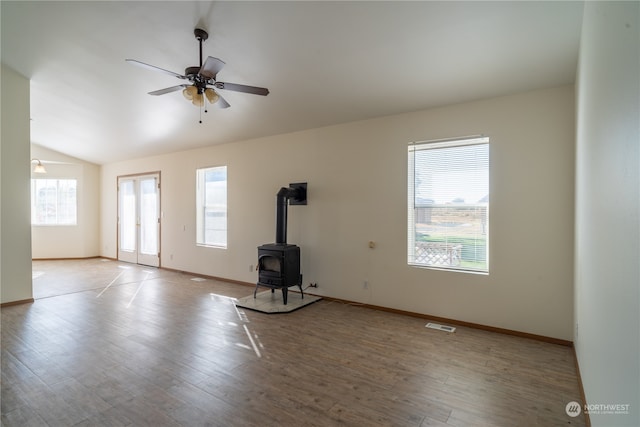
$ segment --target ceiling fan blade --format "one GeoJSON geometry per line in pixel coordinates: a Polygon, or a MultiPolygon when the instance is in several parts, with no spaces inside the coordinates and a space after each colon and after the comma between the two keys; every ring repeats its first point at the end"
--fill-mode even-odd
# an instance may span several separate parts
{"type": "Polygon", "coordinates": [[[230,105],[218,92],[218,97],[219,97],[218,101],[214,104],[213,104],[214,106],[222,109],[231,107],[230,106],[230,105]]]}
{"type": "Polygon", "coordinates": [[[225,66],[225,62],[217,58],[209,56],[204,63],[200,69],[199,74],[207,78],[207,79],[211,79],[215,80],[217,73],[225,66]]]}
{"type": "Polygon", "coordinates": [[[184,85],[179,85],[162,89],[154,91],[147,93],[150,95],[161,95],[181,90],[189,86],[190,85],[182,84],[184,85]]]}
{"type": "Polygon", "coordinates": [[[187,77],[183,75],[167,70],[151,65],[136,60],[130,59],[126,59],[125,61],[143,68],[149,69],[153,71],[158,71],[182,79],[187,79],[187,77]]]}
{"type": "Polygon", "coordinates": [[[215,87],[219,89],[228,90],[247,93],[252,94],[265,96],[269,94],[269,90],[265,88],[244,85],[231,83],[221,82],[216,82],[215,87]]]}

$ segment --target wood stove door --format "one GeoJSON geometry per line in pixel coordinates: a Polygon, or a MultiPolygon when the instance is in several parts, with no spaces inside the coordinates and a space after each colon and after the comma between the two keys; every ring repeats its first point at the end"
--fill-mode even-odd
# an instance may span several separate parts
{"type": "Polygon", "coordinates": [[[261,255],[259,258],[259,272],[266,272],[276,274],[280,274],[282,269],[281,266],[281,258],[276,256],[268,255],[261,255]]]}

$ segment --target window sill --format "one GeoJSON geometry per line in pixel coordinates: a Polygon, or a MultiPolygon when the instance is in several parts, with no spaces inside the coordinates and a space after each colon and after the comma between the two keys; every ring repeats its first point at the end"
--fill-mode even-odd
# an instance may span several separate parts
{"type": "Polygon", "coordinates": [[[490,271],[484,271],[472,270],[461,268],[451,268],[445,267],[431,266],[419,264],[408,263],[407,265],[410,267],[429,270],[442,271],[458,273],[476,274],[477,275],[488,276],[490,271]]]}
{"type": "Polygon", "coordinates": [[[196,246],[199,247],[217,249],[221,249],[226,250],[228,247],[225,245],[213,245],[197,243],[196,246]]]}

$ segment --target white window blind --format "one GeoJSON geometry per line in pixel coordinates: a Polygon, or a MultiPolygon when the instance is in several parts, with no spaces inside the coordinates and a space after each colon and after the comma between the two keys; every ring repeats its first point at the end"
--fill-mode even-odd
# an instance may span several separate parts
{"type": "Polygon", "coordinates": [[[489,260],[489,137],[474,137],[442,141],[411,143],[408,147],[408,264],[418,266],[467,271],[488,272],[489,260]]]}
{"type": "Polygon", "coordinates": [[[77,225],[77,179],[31,179],[31,219],[32,225],[77,225]]]}
{"type": "Polygon", "coordinates": [[[197,213],[196,224],[197,231],[196,242],[199,245],[220,247],[227,248],[227,166],[220,166],[200,169],[197,169],[196,196],[196,211],[197,213]]]}

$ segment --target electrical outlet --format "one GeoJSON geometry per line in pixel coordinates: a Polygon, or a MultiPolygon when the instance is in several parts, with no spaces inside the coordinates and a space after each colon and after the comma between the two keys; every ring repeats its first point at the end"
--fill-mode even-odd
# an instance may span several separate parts
{"type": "Polygon", "coordinates": [[[366,290],[369,288],[369,284],[367,280],[364,280],[363,283],[363,289],[366,290]]]}
{"type": "Polygon", "coordinates": [[[249,264],[249,271],[252,272],[253,272],[254,268],[255,267],[251,264],[250,266],[249,264]]]}

